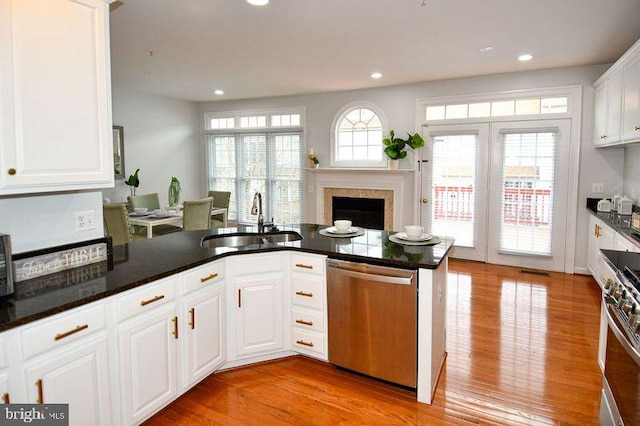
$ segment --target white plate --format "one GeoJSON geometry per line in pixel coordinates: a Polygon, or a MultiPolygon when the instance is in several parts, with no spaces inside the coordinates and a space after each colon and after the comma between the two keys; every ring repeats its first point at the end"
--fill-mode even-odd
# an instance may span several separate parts
{"type": "Polygon", "coordinates": [[[144,217],[149,216],[153,214],[153,212],[137,213],[134,212],[129,214],[130,217],[144,217]]]}
{"type": "Polygon", "coordinates": [[[163,218],[167,218],[171,216],[170,214],[159,215],[154,213],[149,217],[154,218],[159,218],[157,219],[163,218]]]}
{"type": "Polygon", "coordinates": [[[416,242],[419,241],[426,241],[432,238],[432,235],[423,233],[420,237],[410,237],[404,232],[400,232],[395,235],[400,239],[403,240],[416,242]]]}
{"type": "Polygon", "coordinates": [[[338,234],[340,235],[349,234],[353,233],[358,232],[358,228],[353,226],[349,228],[348,229],[346,232],[340,232],[334,227],[336,226],[334,226],[326,228],[326,231],[333,234],[338,234]]]}

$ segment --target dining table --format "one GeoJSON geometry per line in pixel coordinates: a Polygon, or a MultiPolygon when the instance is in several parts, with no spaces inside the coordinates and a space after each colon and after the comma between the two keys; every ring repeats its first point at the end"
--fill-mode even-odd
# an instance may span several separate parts
{"type": "MultiPolygon", "coordinates": [[[[153,227],[160,225],[169,225],[181,228],[183,227],[183,214],[182,209],[176,210],[169,208],[167,215],[159,216],[152,212],[142,214],[130,213],[129,216],[129,221],[131,225],[144,226],[146,229],[146,238],[152,238],[153,234],[153,227]]],[[[224,227],[227,227],[227,209],[215,207],[211,211],[211,216],[215,215],[222,214],[224,227]]]]}

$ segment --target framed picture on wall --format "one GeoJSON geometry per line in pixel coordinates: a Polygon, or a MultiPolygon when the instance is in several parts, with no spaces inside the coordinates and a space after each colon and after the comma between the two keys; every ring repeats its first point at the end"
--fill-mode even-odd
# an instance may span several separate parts
{"type": "Polygon", "coordinates": [[[113,148],[114,170],[114,174],[116,179],[125,179],[124,147],[123,132],[123,126],[113,126],[113,148]]]}

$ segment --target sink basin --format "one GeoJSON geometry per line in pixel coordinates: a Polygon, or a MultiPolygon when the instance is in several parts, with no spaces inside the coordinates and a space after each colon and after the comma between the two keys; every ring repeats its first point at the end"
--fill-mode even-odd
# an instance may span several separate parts
{"type": "Polygon", "coordinates": [[[213,235],[204,237],[201,241],[201,246],[210,248],[225,247],[239,247],[253,245],[261,245],[275,243],[298,241],[304,239],[301,235],[294,231],[282,231],[274,233],[240,233],[213,235]]]}

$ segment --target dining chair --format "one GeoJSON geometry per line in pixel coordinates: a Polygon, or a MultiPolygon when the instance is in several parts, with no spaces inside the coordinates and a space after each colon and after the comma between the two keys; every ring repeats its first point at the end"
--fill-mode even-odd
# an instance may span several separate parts
{"type": "Polygon", "coordinates": [[[103,204],[103,215],[106,233],[106,235],[112,238],[112,246],[127,244],[135,240],[146,238],[144,234],[132,233],[132,228],[129,222],[128,214],[125,204],[116,203],[112,204],[103,204]]]}
{"type": "MultiPolygon", "coordinates": [[[[213,197],[213,207],[222,208],[228,209],[229,208],[231,192],[225,191],[209,191],[208,193],[210,197],[213,197]]],[[[213,215],[211,221],[211,228],[226,227],[223,220],[222,213],[217,215],[213,215]]]]}
{"type": "Polygon", "coordinates": [[[183,203],[183,230],[205,230],[210,228],[211,224],[211,212],[213,201],[213,197],[207,197],[207,198],[196,200],[185,200],[183,203]]]}
{"type": "MultiPolygon", "coordinates": [[[[160,208],[160,205],[158,193],[148,193],[150,194],[136,195],[127,197],[132,212],[135,208],[147,208],[150,212],[160,208]]],[[[181,228],[169,225],[160,225],[154,226],[153,231],[154,235],[164,235],[175,232],[179,232],[181,228]]]]}

